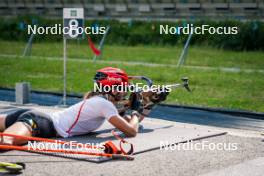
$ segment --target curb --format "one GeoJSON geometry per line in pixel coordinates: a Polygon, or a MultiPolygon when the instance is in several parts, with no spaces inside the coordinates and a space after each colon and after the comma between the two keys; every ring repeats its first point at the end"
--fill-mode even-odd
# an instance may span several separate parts
{"type": "Polygon", "coordinates": [[[181,108],[188,109],[201,110],[205,111],[214,112],[220,113],[227,114],[235,116],[250,118],[264,120],[264,113],[260,112],[249,111],[241,110],[232,109],[218,108],[205,107],[195,106],[182,105],[172,104],[159,104],[159,106],[162,106],[176,108],[181,108]]]}

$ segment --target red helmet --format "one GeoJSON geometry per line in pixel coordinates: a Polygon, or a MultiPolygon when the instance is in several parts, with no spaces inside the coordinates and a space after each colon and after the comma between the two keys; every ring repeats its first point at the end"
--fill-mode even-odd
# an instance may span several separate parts
{"type": "Polygon", "coordinates": [[[128,76],[125,71],[122,70],[118,68],[108,67],[106,67],[98,70],[97,70],[96,74],[94,78],[94,80],[97,84],[101,84],[103,86],[122,85],[124,85],[124,86],[129,84],[129,80],[128,76]]]}

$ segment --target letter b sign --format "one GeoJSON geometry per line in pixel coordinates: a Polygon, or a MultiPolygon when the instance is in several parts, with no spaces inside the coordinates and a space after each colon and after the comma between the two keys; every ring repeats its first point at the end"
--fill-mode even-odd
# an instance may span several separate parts
{"type": "Polygon", "coordinates": [[[68,39],[72,39],[83,38],[84,19],[84,13],[83,8],[64,8],[63,11],[63,17],[64,37],[68,39]]]}

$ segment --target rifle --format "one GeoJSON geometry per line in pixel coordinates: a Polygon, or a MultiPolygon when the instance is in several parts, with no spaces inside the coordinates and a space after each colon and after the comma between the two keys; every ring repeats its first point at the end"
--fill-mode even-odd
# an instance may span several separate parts
{"type": "Polygon", "coordinates": [[[153,84],[153,82],[150,78],[143,76],[130,76],[129,79],[134,80],[142,80],[146,82],[149,89],[145,90],[140,88],[130,94],[129,98],[125,98],[124,100],[119,101],[116,105],[116,106],[118,110],[121,115],[130,110],[134,110],[133,108],[135,101],[141,105],[137,105],[142,109],[152,108],[154,105],[158,104],[159,98],[160,100],[160,95],[164,95],[164,101],[169,93],[170,92],[164,93],[164,91],[172,90],[183,87],[184,88],[189,92],[191,92],[191,90],[189,87],[189,79],[186,77],[181,78],[182,82],[182,83],[169,84],[154,88],[152,88],[153,84]],[[162,87],[165,89],[160,89],[160,87],[162,87]]]}

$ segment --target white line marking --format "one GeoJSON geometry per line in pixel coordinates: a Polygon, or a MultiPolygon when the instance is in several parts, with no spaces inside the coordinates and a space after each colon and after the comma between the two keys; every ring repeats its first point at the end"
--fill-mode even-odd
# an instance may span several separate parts
{"type": "MultiPolygon", "coordinates": [[[[186,68],[202,70],[216,70],[224,72],[238,73],[239,72],[254,73],[252,72],[264,73],[264,70],[262,69],[244,69],[232,67],[216,67],[200,66],[196,66],[184,65],[186,66],[181,66],[185,68],[186,68]]],[[[123,61],[112,61],[100,60],[95,61],[99,63],[116,64],[122,64],[135,66],[139,65],[141,66],[142,65],[152,67],[168,67],[177,68],[177,65],[169,64],[162,64],[143,62],[123,61]]],[[[51,60],[62,61],[62,57],[54,57],[34,56],[28,56],[24,57],[19,55],[14,55],[0,54],[0,57],[16,58],[20,58],[27,59],[27,58],[32,59],[42,59],[51,60]]],[[[84,62],[90,63],[93,62],[91,59],[79,58],[67,58],[69,61],[84,62]]]]}

